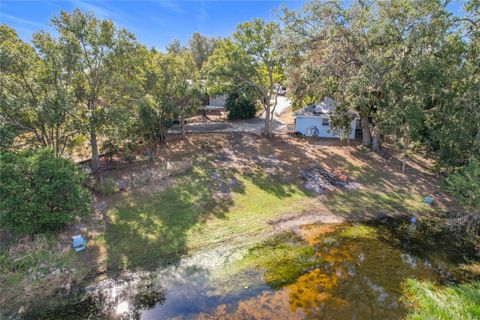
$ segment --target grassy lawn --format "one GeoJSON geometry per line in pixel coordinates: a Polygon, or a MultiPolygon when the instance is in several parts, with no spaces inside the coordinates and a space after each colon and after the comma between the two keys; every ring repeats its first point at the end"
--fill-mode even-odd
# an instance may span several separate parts
{"type": "Polygon", "coordinates": [[[347,215],[351,215],[356,213],[363,214],[367,212],[395,212],[404,211],[411,212],[418,211],[422,212],[434,210],[430,206],[423,204],[421,195],[409,193],[403,190],[393,191],[379,191],[368,188],[356,190],[350,190],[335,192],[326,197],[323,202],[327,208],[338,214],[347,215]]]}
{"type": "Polygon", "coordinates": [[[271,145],[271,141],[242,140],[225,138],[214,140],[203,140],[183,146],[183,152],[195,155],[196,160],[189,170],[173,177],[170,182],[161,188],[151,188],[159,191],[146,192],[142,188],[123,193],[117,193],[110,198],[111,205],[106,213],[107,221],[106,233],[94,239],[104,253],[108,269],[113,271],[140,268],[151,269],[174,262],[189,252],[212,246],[226,246],[238,244],[252,246],[270,235],[273,228],[269,222],[287,214],[292,215],[306,211],[324,213],[341,216],[347,219],[371,219],[383,214],[432,210],[422,203],[423,189],[417,189],[425,183],[413,184],[411,179],[400,176],[385,166],[377,163],[378,159],[363,159],[345,149],[334,147],[327,149],[321,147],[310,152],[311,159],[299,157],[304,151],[298,145],[288,144],[271,145]],[[361,187],[355,190],[337,190],[318,197],[303,190],[297,171],[312,164],[320,165],[332,171],[336,168],[343,168],[361,187]],[[282,164],[275,173],[269,172],[258,159],[258,155],[265,157],[274,154],[275,160],[280,160],[282,164]],[[213,160],[226,149],[239,158],[218,163],[213,160]]]}
{"type": "MultiPolygon", "coordinates": [[[[205,137],[170,144],[168,157],[169,167],[167,175],[165,164],[161,161],[144,163],[121,170],[106,173],[104,179],[112,182],[113,192],[98,192],[98,201],[106,203],[107,210],[103,211],[105,224],[96,220],[90,223],[93,227],[89,237],[87,257],[54,245],[59,242],[49,238],[39,239],[29,247],[16,252],[0,255],[1,280],[0,291],[12,293],[4,296],[3,301],[15,301],[15,297],[44,285],[45,281],[55,284],[51,288],[61,287],[70,280],[81,281],[89,274],[107,271],[115,274],[124,270],[152,270],[175,262],[192,253],[202,251],[206,266],[221,261],[226,264],[212,275],[230,287],[235,282],[240,289],[249,284],[250,273],[262,271],[263,280],[274,288],[285,285],[310,266],[311,244],[316,240],[316,231],[308,230],[305,242],[294,237],[279,245],[277,236],[308,222],[311,217],[328,218],[337,221],[360,221],[377,218],[385,213],[397,214],[437,210],[422,204],[422,197],[435,188],[435,183],[431,177],[418,172],[405,176],[400,175],[381,159],[367,158],[354,149],[318,144],[286,143],[280,140],[258,139],[254,136],[215,136],[210,139],[205,137]],[[311,166],[318,166],[330,171],[341,169],[361,187],[353,190],[337,189],[318,195],[305,191],[299,172],[311,166]],[[120,192],[116,186],[120,178],[137,176],[142,179],[154,176],[151,172],[165,174],[163,178],[130,185],[130,191],[120,192]],[[67,270],[55,278],[45,277],[58,268],[67,270]],[[38,284],[37,275],[45,280],[38,284]],[[67,271],[71,278],[63,279],[67,271]]],[[[351,239],[376,239],[376,232],[364,225],[353,225],[342,233],[341,237],[351,239]]],[[[325,226],[317,230],[322,234],[325,226]]]]}
{"type": "Polygon", "coordinates": [[[187,174],[179,178],[172,186],[157,194],[149,195],[133,192],[121,196],[107,213],[109,220],[105,240],[109,269],[126,269],[138,267],[151,268],[175,261],[181,256],[191,250],[206,247],[218,243],[227,243],[240,239],[261,239],[268,225],[267,221],[282,214],[301,211],[313,205],[316,199],[310,197],[293,184],[281,185],[276,179],[259,176],[236,176],[232,175],[227,178],[236,178],[237,184],[228,195],[219,198],[214,191],[216,181],[210,177],[211,171],[195,167],[187,174]]]}
{"type": "Polygon", "coordinates": [[[408,315],[407,319],[415,320],[436,319],[440,320],[455,319],[460,319],[471,320],[480,318],[480,282],[475,282],[468,284],[464,284],[456,286],[448,286],[438,287],[427,281],[420,281],[412,279],[407,281],[405,288],[406,294],[406,299],[412,306],[412,312],[408,315]]]}

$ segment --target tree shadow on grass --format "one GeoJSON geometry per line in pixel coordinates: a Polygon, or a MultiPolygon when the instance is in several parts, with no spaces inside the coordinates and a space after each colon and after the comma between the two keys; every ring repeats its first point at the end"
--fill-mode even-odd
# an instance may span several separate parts
{"type": "Polygon", "coordinates": [[[278,198],[284,198],[293,196],[296,192],[300,192],[305,195],[311,195],[311,194],[298,188],[296,184],[286,181],[282,181],[280,175],[272,175],[266,174],[259,169],[250,172],[245,174],[244,177],[251,181],[255,185],[261,189],[261,190],[274,195],[278,198]]]}
{"type": "MultiPolygon", "coordinates": [[[[318,143],[301,144],[294,141],[279,139],[266,139],[256,135],[234,134],[223,134],[211,139],[198,138],[182,143],[183,147],[175,151],[195,158],[194,166],[187,172],[175,177],[175,182],[163,191],[146,195],[137,191],[121,195],[108,214],[106,241],[109,270],[144,268],[149,269],[174,262],[188,252],[188,238],[193,228],[212,219],[227,219],[226,215],[234,204],[232,192],[245,194],[245,181],[258,187],[256,192],[263,191],[273,196],[265,201],[290,198],[291,210],[296,210],[292,203],[305,197],[312,198],[318,196],[303,189],[298,175],[300,170],[315,164],[333,172],[337,167],[344,170],[364,187],[358,190],[335,191],[322,196],[321,202],[333,213],[351,218],[356,215],[363,220],[370,211],[372,217],[378,216],[379,211],[399,212],[407,210],[405,199],[412,200],[412,196],[425,191],[410,180],[400,176],[389,168],[388,164],[376,159],[365,159],[357,151],[344,148],[331,148],[318,143]]],[[[259,193],[250,201],[264,201],[264,194],[259,193]]],[[[213,224],[209,230],[228,226],[213,224]]],[[[252,205],[253,214],[259,208],[252,205]]],[[[243,202],[251,200],[243,198],[243,202]]]]}
{"type": "MultiPolygon", "coordinates": [[[[230,193],[219,194],[217,187],[217,177],[211,175],[210,171],[194,166],[184,175],[178,178],[175,183],[162,192],[148,195],[144,193],[134,192],[120,195],[119,199],[108,212],[107,231],[105,235],[109,271],[140,269],[152,270],[160,266],[164,266],[175,262],[188,252],[187,243],[187,233],[194,226],[212,218],[225,218],[225,214],[233,204],[230,193]]],[[[239,181],[235,187],[239,193],[243,187],[239,181]]],[[[232,172],[220,179],[230,179],[234,172],[232,172]]]]}

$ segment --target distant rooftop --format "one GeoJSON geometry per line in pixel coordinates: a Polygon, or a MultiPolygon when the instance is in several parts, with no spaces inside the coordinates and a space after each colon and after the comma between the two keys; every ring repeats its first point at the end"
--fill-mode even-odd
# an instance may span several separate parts
{"type": "MultiPolygon", "coordinates": [[[[293,116],[316,116],[325,118],[329,118],[334,110],[337,104],[332,98],[326,97],[323,101],[316,104],[307,105],[307,106],[295,112],[293,116]]],[[[353,111],[349,111],[349,114],[354,118],[359,118],[358,113],[353,111]]]]}
{"type": "Polygon", "coordinates": [[[324,116],[329,117],[335,107],[335,102],[333,99],[326,97],[323,101],[316,104],[307,105],[307,106],[301,109],[294,113],[295,116],[324,116]]]}

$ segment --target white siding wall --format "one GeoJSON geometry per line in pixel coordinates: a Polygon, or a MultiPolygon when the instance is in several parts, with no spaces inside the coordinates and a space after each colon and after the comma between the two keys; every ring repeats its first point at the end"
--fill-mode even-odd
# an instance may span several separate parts
{"type": "MultiPolygon", "coordinates": [[[[322,117],[316,116],[297,116],[295,119],[295,131],[299,132],[305,135],[307,134],[307,129],[315,125],[319,132],[319,137],[332,138],[339,138],[338,136],[333,134],[329,132],[330,126],[322,126],[322,117]]],[[[351,122],[352,131],[350,133],[350,139],[355,139],[356,119],[351,122]]]]}
{"type": "Polygon", "coordinates": [[[218,95],[216,96],[210,97],[210,101],[209,105],[214,106],[218,106],[222,107],[225,106],[226,101],[227,97],[227,95],[218,95]]]}

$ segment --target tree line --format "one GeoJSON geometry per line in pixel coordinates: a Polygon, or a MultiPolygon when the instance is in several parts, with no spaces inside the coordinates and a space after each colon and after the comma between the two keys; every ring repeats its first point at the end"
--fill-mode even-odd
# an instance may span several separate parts
{"type": "MultiPolygon", "coordinates": [[[[357,116],[362,120],[362,146],[378,151],[386,137],[392,137],[403,152],[404,166],[412,150],[425,152],[436,160],[437,169],[461,175],[473,177],[467,197],[477,200],[480,193],[478,184],[480,149],[480,2],[476,0],[465,1],[463,15],[454,15],[448,9],[449,1],[430,0],[338,1],[322,1],[312,0],[296,11],[282,9],[279,18],[283,24],[256,19],[238,25],[232,35],[222,39],[210,38],[195,32],[186,47],[176,39],[172,41],[163,52],[142,45],[131,32],[117,27],[109,20],[98,19],[91,13],[84,13],[77,9],[70,13],[62,12],[50,21],[55,33],[40,31],[33,35],[31,43],[23,42],[8,25],[0,25],[0,147],[2,151],[15,151],[41,147],[50,149],[56,158],[81,147],[86,140],[90,146],[92,170],[98,169],[100,154],[132,150],[140,143],[154,146],[165,139],[169,128],[175,123],[179,123],[183,136],[185,120],[197,107],[206,103],[206,95],[227,94],[231,96],[230,102],[244,108],[259,105],[265,116],[264,135],[272,137],[272,123],[277,101],[277,84],[286,83],[294,107],[299,108],[327,97],[333,98],[337,105],[331,120],[332,131],[347,137],[352,118],[357,116]]],[[[255,109],[237,114],[255,114],[255,109]]],[[[469,205],[478,204],[476,200],[468,200],[469,205]]]]}
{"type": "Polygon", "coordinates": [[[13,29],[4,24],[0,26],[1,55],[0,128],[1,137],[0,144],[2,150],[22,149],[26,147],[45,147],[53,150],[56,156],[60,157],[68,150],[78,149],[86,136],[90,144],[92,169],[97,169],[99,161],[99,136],[104,141],[103,145],[112,148],[126,147],[141,140],[150,143],[164,141],[166,131],[174,121],[184,124],[184,119],[196,106],[201,105],[205,90],[200,82],[199,72],[202,65],[215,46],[216,39],[208,38],[194,32],[188,50],[175,50],[175,42],[163,53],[146,47],[138,42],[133,34],[123,29],[116,28],[110,20],[100,20],[90,13],[84,13],[77,9],[70,13],[63,12],[51,20],[56,36],[43,31],[35,33],[31,44],[21,41],[13,29]]]}
{"type": "Polygon", "coordinates": [[[349,130],[349,124],[354,114],[361,118],[363,145],[376,151],[380,149],[383,138],[388,135],[395,138],[407,158],[411,148],[422,149],[437,158],[439,167],[450,168],[468,163],[472,157],[480,155],[480,2],[476,0],[465,2],[465,16],[454,16],[447,8],[449,1],[425,0],[390,0],[386,1],[352,1],[346,5],[339,1],[310,1],[301,12],[284,10],[284,40],[282,44],[287,62],[287,77],[289,86],[296,104],[300,106],[326,96],[333,98],[338,104],[332,123],[334,128],[340,132],[349,130]]]}
{"type": "Polygon", "coordinates": [[[368,1],[356,0],[347,3],[340,1],[311,1],[298,11],[283,10],[282,18],[284,25],[278,47],[285,60],[287,84],[296,107],[316,102],[327,96],[332,98],[338,103],[331,119],[332,129],[341,135],[349,134],[351,119],[358,116],[361,121],[363,146],[378,152],[385,138],[392,138],[403,153],[403,173],[406,168],[406,161],[412,151],[424,153],[435,160],[437,171],[449,174],[444,183],[444,189],[460,201],[464,208],[448,213],[450,228],[478,240],[480,227],[480,0],[471,0],[464,3],[464,13],[455,15],[448,10],[449,1],[427,0],[398,0],[368,1]]]}

